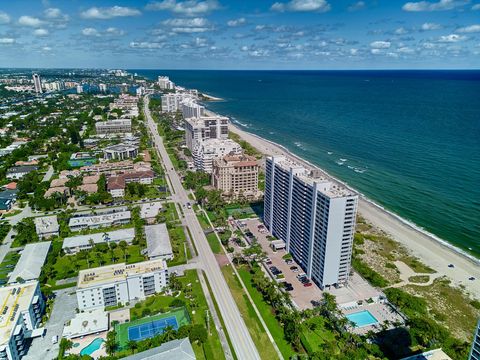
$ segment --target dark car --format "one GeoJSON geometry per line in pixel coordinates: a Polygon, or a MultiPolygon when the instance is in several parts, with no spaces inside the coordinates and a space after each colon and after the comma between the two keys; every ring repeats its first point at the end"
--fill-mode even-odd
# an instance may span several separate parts
{"type": "Polygon", "coordinates": [[[310,282],[306,282],[308,283],[304,283],[303,286],[306,287],[311,287],[312,285],[312,283],[310,282]]]}
{"type": "Polygon", "coordinates": [[[468,278],[468,280],[473,281],[475,280],[475,277],[472,276],[468,278]]]}
{"type": "Polygon", "coordinates": [[[273,271],[278,270],[276,266],[271,266],[270,265],[269,270],[273,271]]]}
{"type": "Polygon", "coordinates": [[[450,268],[454,268],[455,267],[454,264],[449,264],[448,267],[450,268]]]}

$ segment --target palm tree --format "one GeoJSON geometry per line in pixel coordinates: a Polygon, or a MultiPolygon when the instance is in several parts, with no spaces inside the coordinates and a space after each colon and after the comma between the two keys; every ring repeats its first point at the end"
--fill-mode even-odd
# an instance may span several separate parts
{"type": "Polygon", "coordinates": [[[122,251],[124,255],[124,260],[126,263],[126,250],[128,246],[127,242],[123,240],[121,241],[120,241],[118,245],[122,251]]]}
{"type": "Polygon", "coordinates": [[[127,348],[132,351],[133,355],[135,352],[135,351],[138,347],[138,345],[136,341],[132,340],[129,340],[127,344],[127,348]]]}

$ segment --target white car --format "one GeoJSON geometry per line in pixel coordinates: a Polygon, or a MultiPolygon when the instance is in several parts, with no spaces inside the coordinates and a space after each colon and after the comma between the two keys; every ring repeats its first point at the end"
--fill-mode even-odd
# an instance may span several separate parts
{"type": "Polygon", "coordinates": [[[52,344],[54,344],[58,343],[58,335],[53,335],[51,340],[52,342],[52,344]]]}

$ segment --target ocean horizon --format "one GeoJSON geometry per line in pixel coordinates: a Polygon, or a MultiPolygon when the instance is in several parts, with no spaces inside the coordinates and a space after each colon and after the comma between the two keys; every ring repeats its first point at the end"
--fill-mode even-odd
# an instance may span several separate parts
{"type": "Polygon", "coordinates": [[[423,229],[476,257],[480,257],[480,119],[480,70],[300,70],[296,71],[250,70],[128,70],[154,80],[158,75],[167,75],[178,85],[193,88],[224,100],[205,104],[211,110],[230,117],[234,123],[245,130],[281,145],[296,155],[318,166],[360,192],[381,206],[423,229]]]}

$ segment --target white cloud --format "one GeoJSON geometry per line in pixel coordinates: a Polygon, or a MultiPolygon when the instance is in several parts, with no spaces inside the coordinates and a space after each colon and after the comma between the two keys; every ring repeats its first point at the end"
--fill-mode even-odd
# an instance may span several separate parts
{"type": "Polygon", "coordinates": [[[460,28],[456,30],[456,32],[463,33],[473,33],[480,32],[480,25],[476,24],[474,25],[472,25],[460,28]]]}
{"type": "Polygon", "coordinates": [[[386,41],[375,41],[371,43],[370,42],[370,46],[375,49],[385,49],[390,48],[391,44],[390,42],[386,41]]]}
{"type": "Polygon", "coordinates": [[[41,20],[37,18],[30,16],[21,16],[18,21],[19,25],[29,27],[39,27],[45,23],[41,20]]]}
{"type": "Polygon", "coordinates": [[[48,52],[52,50],[52,48],[48,46],[46,46],[42,48],[42,50],[48,52]]]}
{"type": "Polygon", "coordinates": [[[276,2],[271,6],[271,10],[281,12],[289,11],[296,12],[328,12],[331,8],[330,4],[325,0],[292,0],[286,3],[276,2]]]}
{"type": "Polygon", "coordinates": [[[480,3],[478,4],[476,4],[472,6],[472,10],[477,11],[475,10],[480,10],[480,3]]]}
{"type": "Polygon", "coordinates": [[[97,29],[89,27],[90,28],[85,28],[80,32],[85,36],[98,36],[100,35],[97,29]]]}
{"type": "Polygon", "coordinates": [[[69,19],[68,15],[64,14],[63,14],[61,10],[57,8],[48,8],[44,10],[44,14],[45,18],[50,19],[57,19],[66,21],[69,19]]]}
{"type": "Polygon", "coordinates": [[[353,48],[349,50],[350,54],[354,56],[358,54],[358,49],[354,48],[353,48]]]}
{"type": "Polygon", "coordinates": [[[401,47],[397,49],[398,54],[399,53],[408,54],[412,54],[416,51],[415,50],[408,47],[401,47]]]}
{"type": "Polygon", "coordinates": [[[163,47],[164,45],[163,43],[153,42],[130,42],[129,46],[132,48],[143,49],[159,49],[163,47]]]}
{"type": "Polygon", "coordinates": [[[33,31],[33,35],[39,37],[44,37],[49,35],[49,31],[46,29],[40,28],[33,31]]]}
{"type": "Polygon", "coordinates": [[[378,55],[378,54],[382,54],[382,51],[379,49],[373,48],[375,49],[372,49],[370,50],[371,54],[378,55]]]}
{"type": "Polygon", "coordinates": [[[142,15],[140,11],[134,8],[125,7],[117,6],[107,7],[103,8],[93,7],[81,13],[81,17],[87,19],[109,19],[117,17],[124,17],[137,16],[142,15]]]}
{"type": "Polygon", "coordinates": [[[2,11],[0,11],[0,24],[6,24],[10,23],[10,16],[6,13],[2,11]]]}
{"type": "Polygon", "coordinates": [[[206,18],[202,18],[196,17],[198,18],[176,18],[164,20],[162,24],[171,28],[171,31],[178,33],[199,33],[209,31],[213,29],[209,22],[206,18]]]}
{"type": "Polygon", "coordinates": [[[199,1],[195,0],[180,1],[172,0],[166,0],[162,1],[153,1],[147,4],[146,9],[154,11],[160,11],[164,10],[169,11],[173,13],[188,16],[194,16],[203,15],[211,12],[220,8],[218,1],[214,0],[199,1]]]}
{"type": "Polygon", "coordinates": [[[451,34],[449,35],[441,36],[438,40],[438,42],[447,43],[452,43],[461,41],[466,39],[466,37],[462,35],[455,34],[451,34]]]}
{"type": "Polygon", "coordinates": [[[421,25],[421,30],[425,31],[441,29],[442,26],[440,24],[432,23],[425,23],[421,25]]]}
{"type": "Polygon", "coordinates": [[[349,6],[348,6],[347,10],[351,12],[358,11],[363,9],[366,8],[366,5],[364,1],[359,1],[355,3],[354,3],[349,6]]]}
{"type": "Polygon", "coordinates": [[[0,45],[6,44],[8,44],[6,45],[15,43],[15,39],[13,38],[0,38],[0,45]]]}
{"type": "Polygon", "coordinates": [[[408,2],[403,5],[402,10],[412,12],[431,11],[441,11],[450,10],[466,5],[470,0],[441,0],[437,2],[422,1],[418,2],[408,2]]]}
{"type": "Polygon", "coordinates": [[[242,17],[243,18],[241,18],[230,20],[227,23],[227,25],[231,27],[235,27],[243,25],[246,23],[246,19],[242,17]]]}
{"type": "Polygon", "coordinates": [[[394,33],[397,35],[404,35],[408,33],[409,31],[403,27],[399,27],[401,28],[397,28],[394,33]]]}
{"type": "Polygon", "coordinates": [[[126,33],[122,30],[114,27],[110,27],[106,29],[105,32],[108,35],[117,36],[121,36],[125,34],[126,33]]]}

